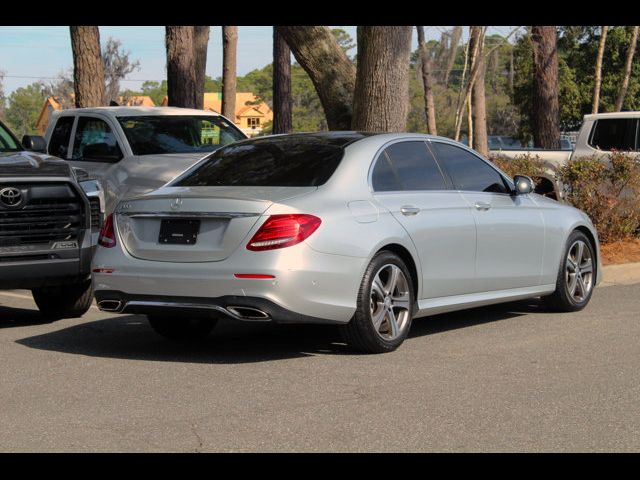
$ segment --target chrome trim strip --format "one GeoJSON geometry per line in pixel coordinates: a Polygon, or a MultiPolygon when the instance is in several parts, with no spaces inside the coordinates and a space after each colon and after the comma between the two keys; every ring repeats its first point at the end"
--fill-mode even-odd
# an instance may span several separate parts
{"type": "Polygon", "coordinates": [[[224,314],[237,320],[246,321],[271,321],[270,317],[260,318],[254,318],[242,317],[237,315],[223,307],[216,305],[191,303],[171,302],[153,301],[133,300],[125,303],[120,313],[126,313],[127,308],[131,306],[134,307],[151,307],[174,308],[181,308],[207,310],[213,310],[224,314]]]}
{"type": "Polygon", "coordinates": [[[127,216],[131,218],[210,218],[227,219],[251,217],[255,217],[260,216],[260,213],[249,213],[227,212],[115,212],[118,214],[127,216]]]}

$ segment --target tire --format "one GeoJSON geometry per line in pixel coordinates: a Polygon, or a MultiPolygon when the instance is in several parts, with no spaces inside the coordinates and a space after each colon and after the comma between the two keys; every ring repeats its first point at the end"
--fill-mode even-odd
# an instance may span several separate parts
{"type": "Polygon", "coordinates": [[[407,336],[411,326],[415,299],[414,288],[410,273],[401,258],[387,250],[377,254],[370,263],[362,280],[358,295],[356,312],[350,322],[346,325],[341,327],[343,337],[349,346],[364,353],[384,353],[393,351],[401,345],[407,336]],[[396,284],[390,285],[392,272],[398,274],[396,284]],[[393,318],[389,313],[393,311],[393,318]]]}
{"type": "Polygon", "coordinates": [[[80,317],[86,313],[90,307],[93,300],[93,290],[91,280],[89,279],[78,283],[60,286],[32,289],[32,295],[34,300],[40,311],[45,317],[53,319],[72,318],[80,317]]]}
{"type": "Polygon", "coordinates": [[[558,270],[556,289],[553,294],[542,298],[545,305],[550,311],[567,312],[581,311],[589,302],[592,295],[596,277],[597,263],[593,245],[588,237],[580,231],[575,230],[570,235],[565,246],[558,270]],[[582,244],[582,250],[579,249],[582,244]]]}
{"type": "Polygon", "coordinates": [[[211,318],[186,318],[166,316],[148,316],[148,320],[150,325],[154,331],[165,338],[174,341],[193,341],[205,339],[211,332],[217,324],[217,319],[211,318]]]}

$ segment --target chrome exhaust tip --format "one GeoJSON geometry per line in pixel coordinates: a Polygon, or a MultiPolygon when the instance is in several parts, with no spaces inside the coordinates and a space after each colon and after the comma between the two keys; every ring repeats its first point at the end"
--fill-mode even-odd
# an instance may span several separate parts
{"type": "Polygon", "coordinates": [[[121,311],[123,305],[122,301],[118,300],[103,300],[98,303],[98,308],[102,311],[112,312],[116,312],[116,313],[121,311]]]}
{"type": "Polygon", "coordinates": [[[268,314],[258,309],[250,307],[234,306],[229,306],[225,309],[232,314],[232,316],[239,318],[243,320],[256,321],[269,321],[270,319],[268,314]]]}

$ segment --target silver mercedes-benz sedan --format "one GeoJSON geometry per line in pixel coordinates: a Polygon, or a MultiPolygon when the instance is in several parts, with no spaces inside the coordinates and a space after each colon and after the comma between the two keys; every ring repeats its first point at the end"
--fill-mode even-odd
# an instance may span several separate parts
{"type": "Polygon", "coordinates": [[[331,323],[340,325],[349,344],[364,352],[386,352],[396,349],[407,336],[413,318],[450,311],[538,296],[555,311],[577,311],[586,306],[601,275],[598,233],[582,211],[532,193],[531,179],[519,175],[512,180],[491,163],[459,143],[443,138],[418,134],[368,134],[355,131],[271,136],[232,143],[207,157],[159,190],[121,203],[103,225],[93,265],[93,283],[100,310],[147,315],[152,327],[167,338],[182,339],[206,336],[221,316],[244,321],[295,323],[331,323]]]}

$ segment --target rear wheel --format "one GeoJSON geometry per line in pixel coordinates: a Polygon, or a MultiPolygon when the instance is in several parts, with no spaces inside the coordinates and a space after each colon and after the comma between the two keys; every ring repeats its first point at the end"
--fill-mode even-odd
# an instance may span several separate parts
{"type": "Polygon", "coordinates": [[[32,296],[41,313],[46,317],[55,319],[80,317],[89,309],[93,300],[93,292],[91,280],[86,280],[81,282],[73,284],[60,286],[32,289],[32,296]]]}
{"type": "Polygon", "coordinates": [[[576,230],[569,236],[559,268],[555,293],[542,299],[551,310],[566,312],[582,310],[589,302],[592,294],[596,276],[596,257],[591,242],[585,234],[576,230]]]}
{"type": "Polygon", "coordinates": [[[190,341],[204,339],[209,335],[217,323],[217,319],[209,318],[191,318],[187,319],[178,317],[148,316],[148,321],[155,332],[168,339],[178,341],[190,341]]]}
{"type": "Polygon", "coordinates": [[[396,255],[390,252],[381,252],[375,256],[369,265],[362,281],[358,297],[357,310],[350,323],[342,327],[343,335],[348,344],[355,349],[368,353],[383,353],[392,351],[399,347],[407,336],[411,325],[414,301],[414,291],[409,271],[403,261],[396,255]]]}

